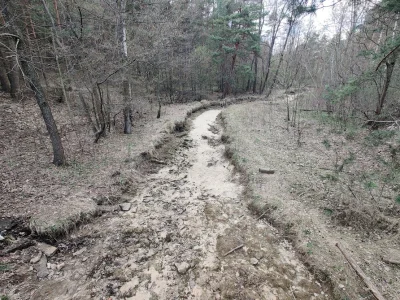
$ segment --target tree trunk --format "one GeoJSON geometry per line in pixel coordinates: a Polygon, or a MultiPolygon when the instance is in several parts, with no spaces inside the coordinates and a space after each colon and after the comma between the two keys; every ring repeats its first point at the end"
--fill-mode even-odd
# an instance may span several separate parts
{"type": "MultiPolygon", "coordinates": [[[[127,61],[128,55],[127,36],[125,15],[126,13],[126,0],[121,0],[119,4],[119,8],[120,12],[119,13],[118,36],[120,45],[120,49],[121,61],[123,63],[127,61]]],[[[132,130],[131,127],[132,115],[132,111],[130,103],[130,84],[126,74],[127,72],[126,68],[124,68],[124,78],[122,86],[123,86],[124,110],[124,134],[131,134],[132,130]]]]}
{"type": "Polygon", "coordinates": [[[276,37],[275,33],[276,29],[274,24],[273,34],[272,32],[273,36],[271,38],[270,48],[268,53],[266,65],[266,72],[265,76],[264,81],[260,86],[260,92],[258,93],[262,94],[264,92],[266,84],[268,80],[270,72],[271,62],[273,54],[273,51],[275,43],[276,37]]]}
{"type": "Polygon", "coordinates": [[[257,93],[256,92],[257,81],[258,69],[258,59],[256,51],[254,54],[254,60],[255,58],[254,65],[254,78],[252,90],[253,94],[257,93]]]}
{"type": "MultiPolygon", "coordinates": [[[[63,96],[63,100],[67,103],[69,111],[71,111],[69,106],[69,102],[65,87],[62,70],[61,71],[61,66],[59,60],[58,52],[56,45],[56,41],[58,41],[58,38],[55,26],[56,26],[53,18],[48,8],[45,0],[42,0],[42,3],[45,10],[52,24],[52,28],[51,33],[53,49],[56,61],[57,68],[61,87],[63,96]]],[[[54,3],[57,14],[57,22],[59,22],[59,18],[56,0],[54,2],[54,3]]],[[[72,119],[72,114],[71,116],[71,121],[72,119]]],[[[60,42],[57,43],[60,44],[60,42]]]]}
{"type": "MultiPolygon", "coordinates": [[[[45,97],[45,95],[39,79],[35,71],[32,60],[32,52],[30,54],[29,43],[24,43],[23,36],[21,27],[17,26],[12,26],[16,34],[8,34],[9,44],[14,46],[9,48],[15,49],[13,59],[15,62],[16,66],[21,66],[22,70],[29,85],[33,92],[34,92],[37,103],[41,111],[43,119],[51,140],[53,151],[53,163],[58,166],[67,164],[62,143],[58,130],[49,105],[45,97]],[[22,57],[19,53],[19,49],[22,54],[22,57]]],[[[6,15],[7,22],[11,22],[12,18],[9,16],[18,15],[18,10],[13,7],[13,5],[9,5],[6,15]]],[[[18,80],[19,68],[15,70],[16,77],[18,80]]],[[[11,89],[13,89],[13,83],[10,79],[11,89]]],[[[30,37],[26,37],[27,40],[30,37]]],[[[14,89],[15,87],[15,81],[14,83],[14,89]]]]}
{"type": "Polygon", "coordinates": [[[30,87],[34,93],[39,107],[41,111],[48,133],[49,133],[53,149],[53,164],[58,166],[66,164],[66,161],[61,139],[54,119],[49,105],[46,100],[43,89],[32,64],[32,62],[26,59],[21,59],[21,65],[24,73],[28,81],[30,87]]]}
{"type": "Polygon", "coordinates": [[[278,64],[277,68],[274,75],[271,86],[268,91],[267,96],[268,97],[271,93],[276,83],[277,79],[283,59],[285,50],[287,45],[288,40],[292,29],[294,25],[294,21],[290,21],[289,23],[289,27],[285,40],[278,64]]]}
{"type": "Polygon", "coordinates": [[[93,132],[95,133],[99,130],[98,129],[96,125],[91,116],[91,114],[89,106],[86,102],[84,98],[82,93],[80,91],[79,93],[79,97],[80,99],[85,112],[86,117],[88,122],[92,127],[93,132]]]}
{"type": "MultiPolygon", "coordinates": [[[[254,67],[254,78],[252,90],[253,94],[257,93],[256,92],[257,86],[258,66],[259,51],[254,51],[254,60],[255,58],[254,67]]],[[[258,32],[259,42],[260,43],[262,39],[261,37],[262,29],[264,24],[263,11],[264,11],[263,0],[260,0],[260,6],[262,9],[259,16],[258,32]]]]}
{"type": "Polygon", "coordinates": [[[0,54],[0,80],[1,90],[7,93],[10,93],[11,89],[10,83],[7,75],[6,66],[4,61],[4,57],[1,51],[0,54]]]}
{"type": "Polygon", "coordinates": [[[8,53],[4,53],[7,54],[5,55],[10,57],[11,58],[5,60],[5,63],[7,67],[7,74],[10,84],[10,93],[11,97],[19,101],[20,95],[19,70],[16,52],[17,51],[16,46],[10,39],[8,43],[9,48],[11,49],[15,49],[15,52],[8,53]]]}
{"type": "Polygon", "coordinates": [[[60,27],[61,25],[59,12],[58,7],[57,0],[54,0],[54,7],[56,14],[57,26],[60,27]]]}
{"type": "Polygon", "coordinates": [[[123,82],[123,94],[125,106],[124,109],[124,133],[127,134],[131,134],[132,132],[132,128],[131,124],[132,118],[132,110],[129,103],[130,101],[130,94],[129,96],[130,90],[130,86],[129,82],[126,78],[123,82]]]}
{"type": "MultiPolygon", "coordinates": [[[[394,56],[390,61],[386,61],[386,75],[383,89],[380,97],[378,101],[377,107],[375,113],[377,115],[381,114],[386,98],[387,93],[391,80],[393,71],[395,66],[396,59],[394,56]]],[[[394,53],[393,56],[395,55],[394,53]]]]}

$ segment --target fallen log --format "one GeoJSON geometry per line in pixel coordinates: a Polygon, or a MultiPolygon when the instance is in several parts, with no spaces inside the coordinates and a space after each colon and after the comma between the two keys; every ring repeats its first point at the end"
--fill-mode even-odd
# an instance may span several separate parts
{"type": "Polygon", "coordinates": [[[315,109],[300,109],[300,111],[311,112],[321,112],[332,113],[332,112],[331,110],[327,110],[321,109],[323,110],[315,109]]]}
{"type": "Polygon", "coordinates": [[[274,170],[259,168],[259,172],[265,174],[274,174],[275,172],[275,170],[274,170]]]}
{"type": "Polygon", "coordinates": [[[385,300],[385,299],[378,289],[373,283],[370,279],[362,270],[357,264],[354,260],[347,252],[339,243],[336,243],[336,245],[339,249],[350,265],[356,272],[361,278],[367,286],[372,293],[376,299],[381,300],[385,300]]]}

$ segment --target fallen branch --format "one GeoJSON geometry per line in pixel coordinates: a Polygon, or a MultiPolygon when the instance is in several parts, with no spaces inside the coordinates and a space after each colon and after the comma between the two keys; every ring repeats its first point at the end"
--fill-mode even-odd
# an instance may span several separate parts
{"type": "Polygon", "coordinates": [[[242,244],[232,249],[224,254],[223,257],[225,257],[230,254],[236,251],[237,250],[242,248],[243,246],[244,248],[244,244],[242,244]]]}
{"type": "Polygon", "coordinates": [[[188,135],[188,132],[181,132],[174,135],[179,138],[180,137],[182,137],[188,135]]]}
{"type": "Polygon", "coordinates": [[[259,168],[259,172],[265,174],[274,174],[275,172],[275,170],[271,170],[259,168]]]}
{"type": "Polygon", "coordinates": [[[361,278],[375,297],[376,299],[381,300],[386,300],[383,296],[367,275],[365,274],[353,259],[342,246],[338,243],[336,243],[336,245],[344,256],[351,266],[361,278]]]}
{"type": "Polygon", "coordinates": [[[378,120],[368,120],[368,122],[367,120],[363,126],[369,126],[381,123],[386,124],[396,124],[398,127],[399,125],[400,120],[387,121],[383,120],[382,121],[378,120]]]}
{"type": "Polygon", "coordinates": [[[300,109],[300,111],[311,112],[321,112],[332,113],[332,111],[330,110],[325,110],[321,109],[323,110],[313,109],[300,109]]]}
{"type": "Polygon", "coordinates": [[[164,165],[167,165],[167,162],[155,159],[151,159],[150,162],[164,165]]]}
{"type": "Polygon", "coordinates": [[[257,219],[258,220],[259,220],[270,210],[267,210],[263,212],[257,219]]]}

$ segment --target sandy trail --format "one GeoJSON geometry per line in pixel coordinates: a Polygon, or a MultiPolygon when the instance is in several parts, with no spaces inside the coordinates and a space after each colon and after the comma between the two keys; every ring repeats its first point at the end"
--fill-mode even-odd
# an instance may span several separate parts
{"type": "Polygon", "coordinates": [[[257,220],[249,214],[242,194],[243,188],[233,170],[233,166],[223,157],[224,147],[219,141],[222,130],[215,122],[220,110],[209,110],[198,116],[193,122],[192,129],[171,161],[156,174],[149,175],[145,180],[136,197],[132,198],[132,209],[128,212],[108,215],[78,230],[74,237],[81,252],[59,254],[49,260],[52,265],[66,264],[62,270],[51,269],[48,278],[39,281],[21,284],[13,293],[19,299],[219,299],[330,299],[325,288],[313,277],[296,257],[289,243],[279,237],[275,230],[263,220],[257,220]],[[242,245],[239,249],[225,256],[227,252],[242,245]]]}

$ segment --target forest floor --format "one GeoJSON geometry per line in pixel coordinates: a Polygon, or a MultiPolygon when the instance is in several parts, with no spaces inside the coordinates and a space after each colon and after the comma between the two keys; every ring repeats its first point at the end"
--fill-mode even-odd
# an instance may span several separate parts
{"type": "Polygon", "coordinates": [[[157,160],[162,166],[158,172],[148,172],[139,180],[132,184],[137,192],[133,194],[124,193],[124,198],[128,207],[122,210],[111,205],[102,205],[105,213],[88,224],[82,225],[67,238],[55,242],[56,247],[41,243],[24,249],[18,249],[2,259],[2,292],[11,299],[219,299],[319,299],[329,299],[330,287],[319,282],[296,257],[296,253],[288,242],[281,238],[278,232],[266,222],[255,219],[247,208],[242,198],[243,192],[239,174],[233,172],[233,167],[224,156],[224,146],[221,142],[222,127],[215,122],[221,110],[209,110],[194,118],[191,131],[166,144],[158,154],[157,160]]]}
{"type": "Polygon", "coordinates": [[[275,94],[272,100],[231,106],[222,113],[225,131],[223,140],[227,143],[227,154],[242,173],[247,174],[246,187],[248,206],[256,216],[263,216],[290,240],[306,264],[311,267],[319,278],[331,281],[336,297],[340,299],[375,299],[358,276],[335,244],[338,243],[367,275],[387,299],[400,299],[400,235],[399,231],[400,215],[400,175],[398,146],[400,142],[399,129],[395,127],[370,130],[350,122],[346,123],[327,114],[311,112],[313,98],[305,92],[292,95],[281,92],[275,94]],[[274,174],[260,173],[260,169],[274,170],[274,174]],[[286,121],[289,108],[290,122],[286,121]]]}
{"type": "Polygon", "coordinates": [[[163,107],[161,118],[156,119],[157,107],[145,106],[137,103],[132,135],[127,136],[121,133],[122,124],[117,123],[110,134],[95,144],[93,134],[77,102],[73,102],[74,118],[69,118],[64,103],[52,102],[52,110],[58,126],[69,166],[60,168],[51,164],[52,152],[50,141],[39,110],[33,99],[27,99],[17,104],[7,97],[1,97],[0,102],[0,150],[1,154],[0,165],[0,182],[1,186],[0,201],[0,231],[5,230],[7,226],[16,226],[15,230],[36,233],[55,237],[67,231],[78,222],[83,221],[98,213],[98,204],[115,204],[123,201],[123,194],[135,194],[136,182],[145,179],[137,169],[143,164],[142,154],[154,149],[156,145],[169,138],[168,134],[174,131],[175,122],[184,122],[187,111],[198,104],[172,105],[163,107]]]}
{"type": "Polygon", "coordinates": [[[46,232],[47,241],[56,247],[41,243],[29,244],[28,232],[19,224],[12,230],[16,239],[3,249],[0,264],[0,293],[12,299],[288,299],[359,299],[373,299],[333,244],[340,241],[389,299],[397,299],[396,290],[399,285],[398,265],[381,262],[379,250],[398,250],[397,226],[376,232],[339,224],[332,218],[337,212],[316,196],[325,183],[330,185],[330,196],[343,191],[325,182],[310,166],[330,167],[327,153],[318,145],[322,144],[311,129],[317,122],[314,117],[302,121],[300,145],[294,127],[287,129],[285,118],[286,102],[278,97],[275,101],[233,105],[222,111],[215,109],[197,113],[192,119],[190,130],[174,133],[175,124],[185,122],[188,112],[199,104],[164,106],[161,121],[149,116],[136,124],[134,135],[128,137],[114,133],[94,146],[89,133],[79,135],[88,137],[82,145],[67,146],[78,140],[71,137],[66,125],[67,154],[77,162],[64,169],[49,167],[50,150],[44,136],[40,141],[37,133],[43,131],[33,106],[27,115],[25,106],[16,111],[14,103],[3,101],[1,112],[11,110],[1,119],[2,161],[2,175],[1,215],[14,218],[2,218],[2,226],[10,224],[10,220],[26,220],[34,231],[54,226],[54,236],[46,232]],[[58,239],[59,227],[69,230],[68,212],[72,215],[99,214],[89,223],[84,223],[64,237],[58,239]],[[258,168],[275,168],[275,175],[258,174],[258,168]],[[147,153],[151,149],[153,160],[144,160],[142,153],[147,153]],[[31,139],[30,147],[25,143],[31,139]]]}

